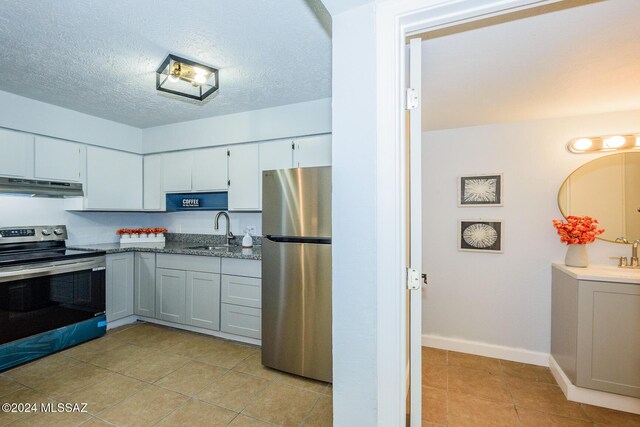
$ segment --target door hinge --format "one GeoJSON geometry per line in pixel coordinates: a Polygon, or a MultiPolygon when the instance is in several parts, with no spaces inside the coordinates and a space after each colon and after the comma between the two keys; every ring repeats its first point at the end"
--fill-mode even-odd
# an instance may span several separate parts
{"type": "Polygon", "coordinates": [[[229,179],[227,185],[230,186],[230,181],[229,179]]]}
{"type": "Polygon", "coordinates": [[[295,141],[293,141],[291,145],[292,150],[295,150],[295,141]]]}
{"type": "Polygon", "coordinates": [[[421,289],[421,274],[416,270],[411,268],[407,268],[407,289],[410,290],[417,290],[421,289]]]}
{"type": "Polygon", "coordinates": [[[419,98],[419,94],[417,90],[413,88],[408,88],[406,89],[405,98],[405,109],[407,110],[411,110],[416,109],[419,105],[420,100],[419,98]]]}
{"type": "Polygon", "coordinates": [[[230,150],[227,150],[227,156],[230,157],[230,150]]]}

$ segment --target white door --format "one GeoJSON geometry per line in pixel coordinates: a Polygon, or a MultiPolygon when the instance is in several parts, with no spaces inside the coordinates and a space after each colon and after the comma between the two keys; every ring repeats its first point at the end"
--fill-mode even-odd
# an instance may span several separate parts
{"type": "Polygon", "coordinates": [[[79,144],[46,137],[35,136],[35,178],[42,179],[79,182],[81,179],[80,175],[81,155],[81,145],[79,144]]]}
{"type": "Polygon", "coordinates": [[[229,210],[243,211],[256,211],[260,209],[260,179],[259,144],[244,144],[229,147],[228,167],[229,175],[228,200],[228,206],[229,210]]]}
{"type": "Polygon", "coordinates": [[[196,150],[193,153],[192,188],[193,191],[227,191],[227,182],[228,178],[227,169],[227,147],[212,148],[196,150]]]}
{"type": "Polygon", "coordinates": [[[270,170],[290,168],[294,167],[293,164],[294,141],[290,139],[283,140],[271,141],[260,144],[259,154],[260,168],[260,182],[259,186],[260,190],[260,208],[262,208],[262,172],[266,170],[270,170]]]}
{"type": "Polygon", "coordinates": [[[408,341],[409,370],[408,374],[409,382],[409,389],[410,427],[421,426],[422,398],[422,361],[421,357],[422,291],[422,242],[421,151],[422,137],[420,96],[421,92],[421,38],[415,38],[410,41],[409,58],[409,90],[407,94],[408,102],[407,156],[408,180],[407,191],[409,216],[408,220],[407,235],[408,243],[407,266],[418,278],[417,288],[408,291],[408,341]]]}
{"type": "Polygon", "coordinates": [[[328,135],[319,135],[301,138],[296,139],[294,154],[294,167],[308,167],[331,166],[331,157],[332,151],[331,142],[332,138],[330,134],[328,135]]]}
{"type": "Polygon", "coordinates": [[[164,197],[161,186],[162,184],[162,154],[156,154],[152,155],[145,155],[143,161],[143,210],[164,210],[165,204],[164,197]]]}

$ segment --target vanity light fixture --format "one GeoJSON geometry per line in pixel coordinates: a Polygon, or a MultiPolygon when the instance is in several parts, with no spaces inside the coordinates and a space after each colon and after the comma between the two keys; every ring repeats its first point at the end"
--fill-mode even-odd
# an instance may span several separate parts
{"type": "Polygon", "coordinates": [[[567,147],[570,152],[578,154],[587,153],[609,151],[636,149],[640,149],[640,134],[622,134],[620,135],[613,135],[590,137],[581,137],[570,140],[567,147]]]}
{"type": "Polygon", "coordinates": [[[163,62],[156,72],[156,88],[158,91],[165,92],[198,101],[203,101],[219,89],[218,73],[218,69],[169,54],[163,62]]]}

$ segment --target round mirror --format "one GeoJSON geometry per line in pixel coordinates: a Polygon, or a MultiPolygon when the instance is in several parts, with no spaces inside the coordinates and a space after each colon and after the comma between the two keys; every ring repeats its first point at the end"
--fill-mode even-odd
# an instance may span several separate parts
{"type": "Polygon", "coordinates": [[[606,231],[597,238],[609,241],[614,241],[618,238],[623,238],[630,242],[640,238],[640,152],[627,152],[601,157],[586,164],[577,169],[565,180],[560,189],[558,197],[559,208],[564,216],[575,215],[587,215],[599,220],[600,225],[606,231]]]}

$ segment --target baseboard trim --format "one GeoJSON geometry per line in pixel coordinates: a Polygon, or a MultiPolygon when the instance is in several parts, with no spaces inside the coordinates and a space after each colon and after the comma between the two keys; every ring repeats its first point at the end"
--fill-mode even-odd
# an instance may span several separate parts
{"type": "Polygon", "coordinates": [[[549,366],[549,353],[537,352],[519,348],[509,347],[485,343],[481,342],[464,340],[433,335],[422,335],[422,345],[439,349],[455,351],[483,356],[524,363],[547,367],[549,366]]]}
{"type": "Polygon", "coordinates": [[[128,324],[135,323],[138,319],[139,318],[135,315],[131,315],[114,321],[107,321],[107,330],[123,326],[128,324]]]}
{"type": "Polygon", "coordinates": [[[178,324],[157,319],[138,316],[138,319],[149,323],[153,323],[178,329],[180,329],[203,334],[238,342],[259,346],[261,346],[261,340],[230,334],[218,331],[214,331],[207,329],[188,325],[178,324]]]}
{"type": "Polygon", "coordinates": [[[636,398],[579,387],[573,385],[552,356],[549,356],[549,366],[552,373],[562,390],[568,400],[607,408],[636,414],[640,414],[640,399],[636,398]]]}

